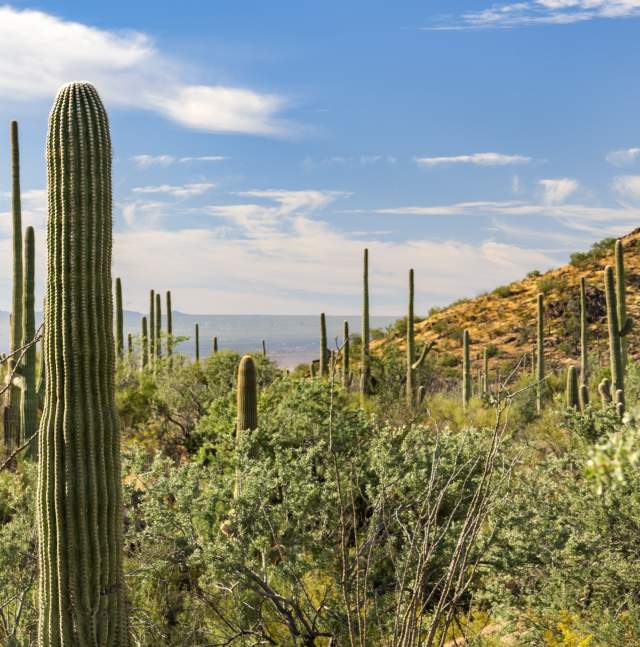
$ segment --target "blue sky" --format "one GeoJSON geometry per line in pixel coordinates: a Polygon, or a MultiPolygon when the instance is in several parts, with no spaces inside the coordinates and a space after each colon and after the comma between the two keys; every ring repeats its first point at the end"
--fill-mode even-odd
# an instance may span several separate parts
{"type": "MultiPolygon", "coordinates": [[[[17,117],[21,130],[25,224],[36,225],[41,295],[46,224],[43,152],[48,110],[60,84],[81,78],[95,83],[110,113],[114,151],[115,232],[113,273],[122,277],[127,308],[144,310],[149,288],[173,290],[176,308],[190,313],[355,313],[359,310],[361,249],[370,248],[373,306],[376,314],[401,314],[405,309],[407,269],[415,267],[418,312],[482,291],[566,261],[569,254],[604,237],[628,232],[640,223],[639,38],[640,0],[535,0],[520,2],[424,2],[192,1],[158,4],[140,0],[126,3],[46,2],[0,5],[0,124],[17,117]]],[[[9,304],[8,149],[0,142],[0,309],[9,304]]]]}

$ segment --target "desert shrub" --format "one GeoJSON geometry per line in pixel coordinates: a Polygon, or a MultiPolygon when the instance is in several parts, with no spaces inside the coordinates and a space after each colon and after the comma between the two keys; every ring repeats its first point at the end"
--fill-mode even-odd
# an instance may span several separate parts
{"type": "Polygon", "coordinates": [[[492,294],[501,298],[507,298],[513,295],[513,290],[511,285],[505,285],[495,288],[492,292],[492,294]]]}
{"type": "Polygon", "coordinates": [[[613,253],[616,239],[609,237],[597,242],[593,244],[589,251],[585,252],[576,252],[571,254],[570,259],[570,264],[579,268],[583,268],[587,266],[591,263],[613,253]]]}

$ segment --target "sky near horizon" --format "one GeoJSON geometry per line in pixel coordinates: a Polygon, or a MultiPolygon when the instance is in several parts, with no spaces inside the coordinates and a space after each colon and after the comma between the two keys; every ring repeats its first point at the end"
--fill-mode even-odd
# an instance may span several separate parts
{"type": "Polygon", "coordinates": [[[122,277],[126,309],[145,310],[150,288],[173,291],[175,308],[187,313],[354,314],[360,310],[362,248],[369,247],[373,313],[398,316],[405,311],[407,270],[415,267],[417,312],[508,283],[533,269],[546,270],[603,237],[623,234],[640,225],[640,141],[639,124],[640,0],[535,0],[519,2],[437,0],[390,3],[383,0],[309,1],[184,0],[180,3],[112,2],[106,3],[47,1],[0,5],[0,124],[7,124],[0,136],[0,308],[8,309],[10,298],[10,245],[8,123],[15,118],[20,124],[24,223],[36,226],[38,300],[42,297],[46,227],[46,179],[43,150],[49,109],[59,85],[74,79],[94,82],[110,114],[114,161],[114,276],[122,277]]]}

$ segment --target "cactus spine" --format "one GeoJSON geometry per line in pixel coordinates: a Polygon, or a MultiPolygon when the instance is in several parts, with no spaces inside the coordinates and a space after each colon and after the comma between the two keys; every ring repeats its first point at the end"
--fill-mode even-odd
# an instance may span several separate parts
{"type": "Polygon", "coordinates": [[[471,397],[472,382],[471,381],[470,354],[470,345],[469,332],[465,328],[463,335],[463,376],[462,388],[463,408],[466,410],[469,401],[471,397]]]}
{"type": "Polygon", "coordinates": [[[370,336],[369,313],[368,255],[368,249],[364,249],[363,260],[363,299],[362,322],[362,339],[361,362],[360,388],[361,400],[364,401],[364,398],[371,393],[371,377],[370,354],[370,336]]]}
{"type": "MultiPolygon", "coordinates": [[[[241,360],[238,368],[237,379],[237,411],[236,442],[238,443],[241,434],[246,431],[256,429],[258,425],[257,398],[257,377],[255,364],[251,356],[245,355],[241,360]]],[[[236,477],[236,482],[235,495],[237,496],[241,493],[242,481],[240,470],[238,470],[236,477]]]]}
{"type": "Polygon", "coordinates": [[[39,469],[37,509],[39,541],[39,605],[38,644],[47,647],[69,647],[91,645],[128,646],[124,576],[122,568],[122,503],[119,435],[114,397],[114,353],[111,259],[112,233],[111,148],[107,117],[97,92],[88,82],[68,84],[60,90],[50,115],[47,148],[49,222],[48,237],[47,301],[44,335],[47,361],[46,398],[39,436],[39,469]]]}
{"type": "Polygon", "coordinates": [[[24,262],[23,307],[23,330],[22,339],[31,345],[25,350],[23,361],[22,372],[24,380],[21,396],[22,442],[33,436],[37,428],[37,414],[38,404],[36,386],[36,347],[33,341],[35,337],[35,317],[34,274],[35,252],[34,230],[31,226],[26,228],[25,237],[24,262]]]}
{"type": "Polygon", "coordinates": [[[197,322],[195,325],[195,361],[199,366],[200,360],[200,355],[199,332],[199,325],[197,322]]]}
{"type": "Polygon", "coordinates": [[[155,365],[155,333],[156,329],[155,322],[155,294],[154,290],[150,290],[149,315],[148,355],[150,364],[153,366],[155,365]]]}
{"type": "Polygon", "coordinates": [[[118,277],[115,282],[116,320],[116,354],[118,359],[122,359],[123,355],[123,313],[122,290],[121,279],[118,277]]]}
{"type": "MultiPolygon", "coordinates": [[[[624,256],[624,248],[622,240],[617,240],[615,244],[615,272],[616,294],[617,314],[619,326],[622,328],[627,320],[626,309],[625,279],[624,256]]],[[[621,348],[622,366],[623,374],[626,369],[627,359],[627,339],[621,338],[621,348]]]]}
{"type": "Polygon", "coordinates": [[[320,363],[319,367],[320,371],[320,376],[324,377],[328,376],[329,370],[329,357],[327,339],[326,318],[325,313],[321,313],[320,318],[320,363]]]}
{"type": "Polygon", "coordinates": [[[578,378],[576,366],[570,366],[567,370],[566,397],[566,408],[573,408],[577,410],[579,406],[579,399],[578,378]]]}
{"type": "Polygon", "coordinates": [[[342,359],[342,384],[345,389],[349,387],[350,383],[349,373],[350,351],[350,337],[348,321],[345,320],[343,326],[343,336],[342,359]]]}
{"type": "Polygon", "coordinates": [[[610,361],[612,381],[611,389],[614,394],[618,389],[624,389],[624,371],[622,359],[622,355],[620,329],[616,296],[614,285],[614,279],[613,268],[607,265],[604,272],[609,339],[610,361]]]}
{"type": "Polygon", "coordinates": [[[168,358],[171,358],[173,349],[173,341],[172,334],[173,336],[172,325],[172,307],[171,292],[167,290],[166,295],[166,317],[167,325],[166,323],[167,334],[166,349],[168,358]]]}
{"type": "Polygon", "coordinates": [[[580,408],[584,411],[589,402],[588,377],[588,345],[587,332],[588,326],[586,304],[586,279],[581,276],[580,283],[580,338],[581,354],[580,377],[580,387],[579,391],[580,399],[580,408]]]}
{"type": "Polygon", "coordinates": [[[155,323],[156,327],[155,336],[155,343],[156,357],[160,358],[162,354],[162,346],[161,342],[162,326],[161,299],[160,293],[156,293],[155,298],[155,323]]]}
{"type": "Polygon", "coordinates": [[[414,317],[414,269],[409,269],[409,284],[408,307],[406,329],[406,396],[407,406],[411,408],[414,406],[414,370],[413,366],[415,359],[414,317]]]}
{"type": "Polygon", "coordinates": [[[542,409],[543,389],[543,383],[545,375],[544,348],[544,296],[540,292],[537,297],[537,327],[536,370],[536,404],[537,412],[540,413],[542,409]]]}
{"type": "Polygon", "coordinates": [[[141,320],[141,365],[142,369],[146,368],[148,364],[149,356],[148,328],[147,317],[143,316],[141,320]]]}
{"type": "MultiPolygon", "coordinates": [[[[23,250],[21,208],[20,173],[20,164],[18,126],[17,121],[11,121],[10,129],[12,192],[13,261],[12,306],[12,313],[10,319],[10,352],[15,353],[23,344],[23,293],[23,250]]],[[[8,449],[18,443],[20,437],[21,417],[20,412],[22,395],[20,387],[13,385],[8,389],[5,399],[6,406],[5,417],[5,444],[8,449]]],[[[13,355],[10,359],[8,365],[9,374],[20,369],[17,365],[18,355],[13,355]]]]}

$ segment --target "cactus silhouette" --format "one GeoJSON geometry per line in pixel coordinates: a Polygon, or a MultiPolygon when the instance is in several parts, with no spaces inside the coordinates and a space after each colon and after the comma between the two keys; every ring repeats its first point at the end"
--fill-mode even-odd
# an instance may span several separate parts
{"type": "Polygon", "coordinates": [[[573,408],[577,410],[579,407],[579,400],[578,377],[576,366],[570,366],[567,370],[566,399],[566,408],[573,408]]]}
{"type": "Polygon", "coordinates": [[[35,252],[34,229],[30,225],[25,232],[24,268],[23,301],[23,332],[22,337],[24,344],[31,344],[25,351],[22,368],[23,384],[21,398],[22,442],[33,436],[37,429],[38,397],[36,387],[36,346],[34,341],[36,332],[35,325],[34,273],[35,261],[35,252]]]}
{"type": "Polygon", "coordinates": [[[409,282],[408,307],[406,329],[406,398],[407,406],[411,408],[414,406],[414,370],[413,366],[415,359],[414,315],[414,269],[409,269],[409,282]]]}
{"type": "Polygon", "coordinates": [[[132,333],[128,333],[127,338],[127,351],[128,359],[130,362],[133,355],[133,338],[132,333]]]}
{"type": "MultiPolygon", "coordinates": [[[[246,355],[241,358],[238,368],[237,379],[237,410],[236,441],[238,442],[242,433],[246,431],[256,429],[258,425],[257,396],[257,377],[255,364],[251,356],[246,355]]],[[[236,486],[235,493],[237,497],[241,493],[242,485],[242,478],[239,469],[236,478],[236,486]]]]}
{"type": "Polygon", "coordinates": [[[148,352],[149,362],[152,367],[155,367],[156,345],[155,335],[156,331],[155,318],[155,291],[150,289],[149,308],[149,317],[148,324],[149,322],[148,341],[148,352]]]}
{"type": "Polygon", "coordinates": [[[350,358],[350,337],[348,321],[345,320],[343,324],[343,336],[342,359],[342,384],[345,389],[350,386],[349,368],[350,358]]]}
{"type": "Polygon", "coordinates": [[[141,340],[140,344],[141,352],[141,369],[147,368],[149,357],[148,326],[147,317],[143,316],[141,320],[141,340]]]}
{"type": "Polygon", "coordinates": [[[362,336],[360,388],[361,398],[364,402],[364,398],[371,393],[371,376],[370,353],[370,339],[369,306],[368,255],[368,249],[364,249],[363,258],[363,297],[362,320],[362,336]]]}
{"type": "MultiPolygon", "coordinates": [[[[23,247],[21,208],[20,173],[20,157],[19,148],[18,125],[16,121],[11,121],[10,128],[12,196],[12,222],[13,266],[12,289],[12,311],[10,319],[10,352],[15,353],[23,344],[23,247]]],[[[20,387],[13,385],[6,391],[5,402],[5,445],[9,449],[19,443],[21,424],[21,403],[22,395],[20,387]]],[[[8,364],[8,374],[19,370],[17,364],[19,353],[10,356],[8,364]]]]}
{"type": "Polygon", "coordinates": [[[618,318],[618,311],[616,293],[614,285],[614,275],[612,267],[609,265],[605,267],[604,274],[605,290],[607,309],[607,316],[609,339],[610,361],[612,381],[611,389],[614,394],[620,389],[624,390],[624,369],[622,353],[621,338],[624,335],[631,329],[632,321],[630,318],[626,318],[624,324],[624,328],[621,330],[621,323],[618,318]]]}
{"type": "Polygon", "coordinates": [[[162,356],[162,345],[161,341],[162,331],[162,322],[161,301],[161,297],[160,293],[156,293],[155,298],[155,324],[156,328],[155,335],[155,345],[156,357],[159,358],[162,356]]]}
{"type": "Polygon", "coordinates": [[[581,276],[580,283],[580,351],[581,355],[580,374],[580,387],[579,391],[580,401],[580,407],[583,411],[588,405],[589,401],[588,378],[588,337],[587,339],[588,328],[586,304],[586,279],[581,276]]]}
{"type": "Polygon", "coordinates": [[[117,277],[115,283],[116,320],[116,354],[118,359],[122,359],[123,355],[123,313],[122,290],[121,279],[117,277]]]}
{"type": "Polygon", "coordinates": [[[197,322],[195,325],[195,362],[198,366],[200,362],[200,355],[199,332],[199,325],[197,322]]]}
{"type": "Polygon", "coordinates": [[[167,335],[166,346],[167,356],[171,358],[173,351],[173,344],[172,313],[172,303],[171,292],[167,290],[166,295],[166,319],[167,323],[166,325],[167,335]]]}
{"type": "Polygon", "coordinates": [[[217,354],[218,352],[218,340],[217,336],[214,336],[213,338],[213,342],[212,346],[213,354],[217,354]]]}
{"type": "MultiPolygon", "coordinates": [[[[619,326],[622,328],[627,319],[626,308],[625,274],[624,259],[624,248],[622,240],[617,240],[615,244],[615,274],[617,314],[619,326]]],[[[622,335],[621,343],[621,350],[622,366],[623,374],[626,369],[627,359],[627,341],[622,335]]]]}
{"type": "Polygon", "coordinates": [[[488,355],[488,351],[487,347],[484,347],[483,352],[483,374],[482,391],[484,395],[487,395],[489,390],[489,370],[488,355]]]}
{"type": "Polygon", "coordinates": [[[48,204],[47,306],[44,333],[47,370],[45,405],[39,433],[39,471],[37,504],[39,560],[39,604],[38,645],[45,647],[76,647],[92,645],[128,646],[124,576],[122,567],[123,523],[119,433],[114,395],[115,346],[114,341],[111,266],[112,227],[111,148],[107,116],[95,88],[86,82],[68,84],[60,89],[50,116],[47,140],[48,204]]]}
{"type": "Polygon", "coordinates": [[[463,335],[463,364],[462,387],[463,408],[466,409],[471,396],[472,383],[471,382],[470,353],[470,339],[468,330],[465,329],[463,335]]]}
{"type": "Polygon", "coordinates": [[[537,297],[537,322],[536,375],[536,408],[538,413],[542,411],[543,391],[545,372],[544,349],[544,296],[540,292],[537,297]]]}
{"type": "Polygon", "coordinates": [[[327,334],[325,313],[321,313],[320,318],[320,358],[319,371],[321,377],[326,377],[329,372],[329,357],[327,341],[327,334]]]}
{"type": "Polygon", "coordinates": [[[262,351],[263,357],[266,357],[267,355],[266,342],[263,338],[262,343],[262,351]]]}

